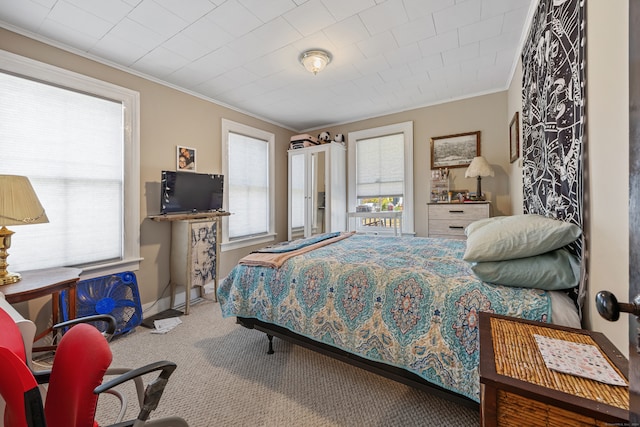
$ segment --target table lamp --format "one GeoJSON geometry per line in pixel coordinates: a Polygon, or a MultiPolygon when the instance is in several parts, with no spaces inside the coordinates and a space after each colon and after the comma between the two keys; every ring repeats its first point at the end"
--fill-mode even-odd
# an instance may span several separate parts
{"type": "Polygon", "coordinates": [[[477,177],[477,183],[476,200],[484,200],[481,189],[481,181],[482,177],[489,176],[494,176],[494,171],[485,158],[481,156],[476,156],[478,157],[474,157],[471,163],[467,169],[465,173],[465,177],[477,177]]]}
{"type": "Polygon", "coordinates": [[[21,278],[20,274],[8,272],[7,268],[9,264],[7,262],[8,252],[11,242],[11,236],[15,233],[6,228],[7,225],[18,225],[44,223],[49,222],[45,212],[28,178],[23,176],[9,175],[0,175],[0,286],[18,282],[21,278]]]}

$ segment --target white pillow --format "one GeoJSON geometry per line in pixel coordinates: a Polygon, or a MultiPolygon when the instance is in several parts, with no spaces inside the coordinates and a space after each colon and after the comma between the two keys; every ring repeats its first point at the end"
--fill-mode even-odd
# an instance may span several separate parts
{"type": "Polygon", "coordinates": [[[493,217],[477,221],[470,224],[465,231],[467,235],[466,249],[463,259],[472,262],[500,261],[535,256],[555,250],[573,242],[581,236],[581,229],[575,224],[545,217],[537,214],[525,214],[521,215],[493,217]]]}

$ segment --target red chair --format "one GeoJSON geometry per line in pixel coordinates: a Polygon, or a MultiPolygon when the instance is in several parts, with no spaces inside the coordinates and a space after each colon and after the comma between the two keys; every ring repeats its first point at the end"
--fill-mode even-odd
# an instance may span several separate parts
{"type": "Polygon", "coordinates": [[[21,356],[0,341],[0,392],[6,403],[4,418],[6,427],[96,427],[95,414],[99,393],[107,392],[117,385],[155,371],[161,371],[157,379],[147,386],[144,392],[144,399],[137,419],[117,424],[117,426],[163,426],[188,427],[187,423],[179,417],[171,417],[155,420],[148,420],[150,414],[157,406],[169,377],[176,367],[174,363],[164,361],[154,363],[138,369],[131,370],[107,383],[101,385],[104,376],[112,360],[112,354],[106,339],[93,325],[80,323],[72,327],[64,334],[57,347],[48,381],[48,388],[44,408],[33,372],[28,368],[21,356]]]}
{"type": "MultiPolygon", "coordinates": [[[[0,311],[0,349],[4,352],[0,356],[1,364],[9,370],[8,376],[2,375],[0,382],[0,395],[15,395],[22,399],[18,392],[27,393],[31,392],[33,383],[36,393],[38,390],[37,385],[28,369],[24,373],[21,369],[7,368],[16,364],[26,366],[27,362],[27,351],[26,347],[30,342],[25,345],[25,338],[16,322],[15,318],[2,308],[0,311]],[[16,393],[8,393],[15,386],[16,393]]],[[[0,398],[0,413],[4,413],[5,402],[0,398]]],[[[14,424],[5,422],[0,416],[0,426],[4,425],[9,426],[14,424]]],[[[35,334],[35,325],[33,325],[33,334],[27,336],[26,339],[30,341],[35,334]]],[[[24,418],[24,415],[18,415],[17,418],[24,418]]],[[[7,303],[2,306],[11,308],[7,303]]]]}
{"type": "Polygon", "coordinates": [[[0,309],[0,346],[7,348],[11,351],[25,363],[26,363],[26,353],[22,335],[13,318],[4,310],[0,309]]]}
{"type": "Polygon", "coordinates": [[[12,349],[0,346],[0,391],[6,403],[4,419],[6,427],[20,427],[45,426],[45,422],[50,427],[97,426],[94,419],[98,396],[92,391],[101,384],[103,376],[112,361],[112,355],[106,340],[96,328],[87,324],[79,324],[70,329],[63,337],[58,345],[49,379],[49,384],[44,410],[37,381],[32,372],[25,363],[21,355],[14,353],[12,349]]]}
{"type": "Polygon", "coordinates": [[[41,397],[37,382],[31,372],[22,359],[8,348],[0,346],[0,394],[5,399],[4,425],[8,427],[45,427],[45,420],[41,397]]]}
{"type": "Polygon", "coordinates": [[[79,324],[72,327],[61,339],[54,357],[45,403],[45,417],[48,427],[98,426],[94,420],[98,397],[92,390],[101,385],[103,377],[112,361],[112,354],[108,344],[104,337],[94,326],[87,324],[79,324]]]}

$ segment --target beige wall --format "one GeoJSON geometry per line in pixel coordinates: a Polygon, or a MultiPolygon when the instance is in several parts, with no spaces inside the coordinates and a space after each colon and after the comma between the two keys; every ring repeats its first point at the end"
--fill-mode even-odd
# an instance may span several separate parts
{"type": "MultiPolygon", "coordinates": [[[[0,29],[0,49],[50,64],[140,92],[140,159],[141,200],[140,211],[140,241],[141,255],[144,259],[137,274],[142,302],[148,303],[160,298],[169,280],[170,224],[150,221],[146,216],[160,213],[160,170],[175,170],[176,145],[185,145],[197,149],[197,172],[221,173],[221,119],[225,118],[272,132],[276,135],[276,230],[280,240],[286,239],[287,215],[287,161],[286,152],[292,131],[254,118],[216,104],[50,46],[5,30],[0,29]]],[[[226,275],[240,257],[248,253],[249,249],[223,252],[220,262],[221,275],[226,275]]]]}
{"type": "MultiPolygon", "coordinates": [[[[144,258],[138,275],[143,302],[150,302],[158,298],[169,280],[169,224],[151,222],[145,216],[159,212],[159,171],[175,168],[175,145],[182,144],[198,149],[198,171],[219,173],[221,169],[220,148],[220,121],[223,117],[276,133],[276,210],[278,239],[286,240],[287,210],[286,151],[291,131],[132,75],[0,29],[0,48],[139,91],[141,96],[141,253],[144,258]]],[[[599,289],[610,289],[622,300],[627,300],[628,286],[628,84],[628,38],[627,34],[628,0],[612,2],[589,2],[587,33],[588,65],[587,70],[588,146],[589,196],[585,200],[590,214],[588,228],[590,257],[589,292],[586,326],[605,333],[622,352],[628,351],[626,318],[615,324],[602,320],[593,309],[593,296],[599,289]]],[[[517,163],[509,163],[508,125],[515,111],[521,111],[521,72],[517,70],[508,91],[448,103],[314,131],[329,130],[333,135],[412,120],[414,124],[415,228],[418,236],[426,236],[426,208],[430,170],[429,137],[478,130],[482,131],[482,153],[494,167],[497,176],[483,179],[483,189],[493,204],[495,216],[522,212],[522,171],[517,163]]],[[[224,253],[221,260],[221,275],[225,275],[248,249],[224,253]]],[[[475,189],[475,179],[464,179],[464,169],[453,170],[453,187],[475,189]]]]}
{"type": "MultiPolygon", "coordinates": [[[[430,138],[434,137],[481,130],[481,153],[494,168],[495,176],[482,179],[482,189],[492,203],[494,215],[509,215],[511,211],[509,199],[509,189],[508,169],[509,165],[508,122],[503,119],[506,115],[506,92],[501,92],[404,112],[313,131],[314,135],[326,130],[333,134],[342,133],[346,135],[350,132],[409,121],[413,121],[414,143],[414,169],[415,231],[418,236],[427,236],[427,204],[430,192],[430,138]]],[[[451,169],[451,186],[456,189],[467,189],[474,192],[477,184],[475,178],[464,178],[465,168],[451,169]]]]}
{"type": "Polygon", "coordinates": [[[519,111],[519,138],[520,142],[519,147],[519,159],[510,164],[508,168],[510,192],[510,205],[512,214],[523,214],[523,199],[522,154],[522,64],[520,58],[507,93],[507,115],[506,120],[510,123],[515,113],[519,111]]]}
{"type": "MultiPolygon", "coordinates": [[[[586,174],[585,189],[586,230],[588,253],[588,291],[584,322],[585,327],[604,333],[620,351],[628,355],[628,316],[624,315],[614,324],[599,317],[594,304],[595,294],[600,290],[608,290],[614,293],[620,301],[628,301],[629,239],[628,206],[628,153],[629,126],[628,107],[628,0],[610,2],[596,1],[587,2],[587,104],[586,174]]],[[[518,70],[509,88],[508,101],[509,118],[517,110],[521,110],[521,88],[522,72],[518,70]]],[[[511,167],[511,184],[513,188],[520,184],[520,193],[513,192],[511,201],[513,213],[522,212],[522,170],[514,163],[511,167]]]]}
{"type": "MultiPolygon", "coordinates": [[[[151,221],[145,217],[159,213],[159,176],[162,169],[175,169],[175,146],[179,144],[197,148],[197,166],[199,172],[217,173],[221,172],[221,119],[225,118],[274,132],[276,136],[276,228],[279,240],[285,240],[287,235],[287,151],[289,139],[294,132],[176,90],[5,30],[0,29],[0,49],[54,65],[138,91],[141,95],[141,163],[140,167],[141,181],[141,255],[144,259],[137,274],[143,303],[149,303],[161,297],[169,280],[170,224],[151,221]]],[[[331,129],[332,134],[342,133],[412,120],[414,124],[415,217],[417,235],[426,236],[426,205],[429,193],[430,161],[429,137],[481,130],[481,152],[495,168],[496,176],[483,179],[483,190],[493,203],[495,215],[510,214],[508,167],[508,128],[504,118],[506,114],[506,92],[502,92],[357,122],[331,129]]],[[[220,273],[223,278],[242,256],[253,248],[223,252],[220,261],[220,273]]],[[[464,169],[455,169],[452,184],[456,188],[473,190],[476,184],[475,179],[464,179],[464,169]]]]}
{"type": "Polygon", "coordinates": [[[587,139],[589,192],[585,202],[589,210],[588,226],[589,240],[589,302],[586,327],[603,332],[623,353],[628,355],[628,315],[622,315],[618,322],[612,323],[603,319],[597,314],[594,303],[595,293],[605,289],[614,293],[620,301],[628,301],[629,265],[629,211],[628,206],[629,182],[629,128],[628,99],[629,95],[628,78],[629,59],[628,52],[628,0],[620,0],[611,2],[594,1],[588,2],[587,43],[588,56],[587,75],[587,139]]]}

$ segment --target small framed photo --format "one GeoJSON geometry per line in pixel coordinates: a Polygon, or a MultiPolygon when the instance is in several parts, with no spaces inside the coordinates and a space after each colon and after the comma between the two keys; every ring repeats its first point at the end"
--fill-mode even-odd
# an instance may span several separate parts
{"type": "Polygon", "coordinates": [[[519,112],[516,111],[510,123],[509,128],[510,155],[510,163],[512,163],[519,158],[519,153],[520,149],[519,144],[520,135],[519,128],[519,112]]]}
{"type": "Polygon", "coordinates": [[[196,149],[182,146],[177,146],[176,159],[176,171],[183,171],[196,172],[196,149]]]}
{"type": "Polygon", "coordinates": [[[474,157],[480,156],[480,130],[474,132],[470,132],[431,138],[431,169],[448,168],[457,168],[469,166],[474,157]]]}

